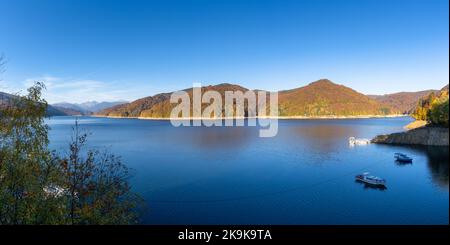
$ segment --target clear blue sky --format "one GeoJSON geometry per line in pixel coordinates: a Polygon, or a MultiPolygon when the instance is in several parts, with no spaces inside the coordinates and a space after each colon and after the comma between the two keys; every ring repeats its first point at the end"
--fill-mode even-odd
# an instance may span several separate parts
{"type": "Polygon", "coordinates": [[[35,79],[47,80],[48,89],[46,96],[49,102],[99,100],[135,99],[153,94],[191,87],[193,82],[200,82],[205,85],[226,82],[237,83],[249,88],[279,90],[299,87],[321,78],[327,78],[367,94],[381,94],[402,91],[412,91],[443,87],[449,80],[449,0],[388,0],[354,0],[266,1],[262,0],[158,1],[92,1],[0,0],[0,51],[8,57],[7,71],[1,75],[0,91],[21,91],[35,79]]]}

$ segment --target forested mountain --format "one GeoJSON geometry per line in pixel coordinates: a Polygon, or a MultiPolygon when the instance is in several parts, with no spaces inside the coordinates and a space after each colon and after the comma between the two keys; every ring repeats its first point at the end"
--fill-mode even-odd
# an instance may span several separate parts
{"type": "Polygon", "coordinates": [[[381,115],[394,113],[389,106],[382,104],[371,98],[352,89],[345,86],[336,84],[326,79],[321,79],[303,87],[279,92],[279,106],[280,116],[346,116],[369,115],[381,115]]]}
{"type": "MultiPolygon", "coordinates": [[[[342,85],[338,85],[328,80],[324,79],[312,83],[304,87],[279,92],[279,112],[280,116],[345,116],[368,115],[383,115],[395,112],[388,106],[342,85]]],[[[170,116],[171,109],[177,104],[170,104],[170,97],[171,93],[163,93],[136,100],[130,103],[115,106],[101,111],[95,114],[105,116],[132,117],[160,117],[165,118],[170,116]]],[[[248,89],[237,85],[225,83],[217,85],[202,87],[202,93],[209,90],[214,90],[220,93],[223,99],[225,91],[247,91],[248,89]]],[[[192,96],[192,88],[183,90],[192,96]]]]}
{"type": "Polygon", "coordinates": [[[408,114],[412,112],[415,108],[417,106],[417,102],[422,98],[434,92],[438,92],[438,90],[423,90],[425,91],[411,92],[402,92],[390,94],[380,95],[370,95],[368,96],[378,101],[387,105],[394,110],[399,112],[403,114],[408,114]]]}

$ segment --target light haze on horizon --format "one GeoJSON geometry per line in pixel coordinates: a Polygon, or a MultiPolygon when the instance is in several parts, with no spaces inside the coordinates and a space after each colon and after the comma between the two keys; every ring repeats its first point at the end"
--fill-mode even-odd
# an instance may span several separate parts
{"type": "Polygon", "coordinates": [[[6,72],[0,75],[0,92],[22,92],[36,80],[46,81],[47,89],[45,97],[50,103],[69,102],[133,100],[163,92],[168,92],[188,88],[199,81],[204,85],[227,83],[238,84],[248,88],[275,91],[301,87],[321,78],[326,78],[365,94],[380,94],[441,88],[449,83],[449,2],[445,0],[301,0],[288,1],[250,0],[209,1],[203,0],[181,1],[112,1],[0,0],[0,50],[7,58],[6,72]]]}

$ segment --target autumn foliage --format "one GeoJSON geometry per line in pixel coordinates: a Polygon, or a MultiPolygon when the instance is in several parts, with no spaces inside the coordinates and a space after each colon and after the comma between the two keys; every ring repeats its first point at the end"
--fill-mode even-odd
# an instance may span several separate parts
{"type": "Polygon", "coordinates": [[[139,222],[139,212],[142,202],[141,198],[131,191],[131,187],[128,182],[130,175],[129,169],[124,165],[119,157],[105,150],[101,151],[87,148],[87,142],[88,134],[82,132],[77,122],[74,127],[72,139],[68,146],[68,154],[61,154],[49,150],[48,143],[48,125],[44,121],[46,113],[47,103],[41,97],[42,90],[46,87],[41,83],[37,83],[28,90],[28,96],[16,96],[9,105],[0,108],[0,224],[133,224],[139,222]]]}
{"type": "Polygon", "coordinates": [[[448,127],[449,111],[449,97],[448,86],[444,87],[438,94],[432,93],[425,97],[419,100],[418,104],[415,110],[412,114],[415,119],[419,120],[423,120],[427,121],[431,125],[435,125],[448,127]]]}

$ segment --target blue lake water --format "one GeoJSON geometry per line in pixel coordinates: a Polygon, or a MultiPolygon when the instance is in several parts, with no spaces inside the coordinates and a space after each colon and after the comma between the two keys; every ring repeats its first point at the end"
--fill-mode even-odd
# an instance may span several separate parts
{"type": "MultiPolygon", "coordinates": [[[[449,224],[449,197],[448,176],[449,152],[447,148],[398,146],[386,145],[349,146],[348,137],[372,138],[377,135],[401,131],[412,120],[408,118],[331,120],[280,120],[278,134],[272,138],[258,138],[259,129],[255,127],[174,127],[167,121],[82,117],[78,119],[82,128],[90,132],[89,145],[93,147],[106,147],[122,157],[123,161],[133,170],[133,177],[130,181],[135,191],[141,194],[149,207],[143,218],[144,224],[449,224]],[[367,172],[387,179],[387,189],[374,188],[354,181],[354,175],[367,172]],[[393,159],[394,152],[403,152],[414,158],[413,164],[398,165],[393,159]]],[[[54,117],[49,120],[51,147],[59,151],[66,151],[75,117],[54,117]]]]}

